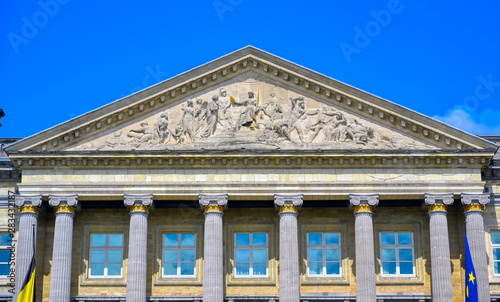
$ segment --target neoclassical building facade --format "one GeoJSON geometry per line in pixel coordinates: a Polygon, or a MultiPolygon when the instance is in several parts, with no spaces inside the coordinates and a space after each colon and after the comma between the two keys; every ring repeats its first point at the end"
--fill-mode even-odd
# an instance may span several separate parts
{"type": "MultiPolygon", "coordinates": [[[[37,290],[39,301],[212,301],[463,301],[465,296],[465,231],[475,266],[480,302],[500,298],[500,219],[496,213],[500,186],[494,158],[498,146],[492,142],[464,132],[390,102],[260,50],[249,46],[6,147],[14,168],[22,173],[15,199],[19,212],[16,222],[17,235],[16,276],[25,276],[33,253],[33,224],[36,230],[37,290]]],[[[16,277],[16,293],[22,277],[16,277]]]]}

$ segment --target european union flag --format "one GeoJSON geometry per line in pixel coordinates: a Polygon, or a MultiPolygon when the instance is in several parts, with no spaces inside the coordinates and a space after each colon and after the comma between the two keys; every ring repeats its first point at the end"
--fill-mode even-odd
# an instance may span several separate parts
{"type": "Polygon", "coordinates": [[[478,302],[478,293],[477,286],[476,275],[472,260],[468,242],[467,235],[465,235],[465,245],[466,249],[465,253],[466,261],[466,286],[465,290],[466,296],[466,302],[478,302]]]}

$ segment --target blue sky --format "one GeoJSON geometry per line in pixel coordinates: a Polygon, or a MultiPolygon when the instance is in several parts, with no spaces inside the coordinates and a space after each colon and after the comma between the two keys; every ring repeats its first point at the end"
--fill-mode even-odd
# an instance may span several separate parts
{"type": "Polygon", "coordinates": [[[473,134],[500,135],[500,2],[496,0],[451,2],[418,0],[326,1],[280,1],[238,0],[176,1],[87,1],[65,0],[17,1],[1,0],[0,8],[0,106],[6,113],[0,129],[0,137],[27,137],[243,47],[251,45],[431,117],[436,118],[473,134]]]}

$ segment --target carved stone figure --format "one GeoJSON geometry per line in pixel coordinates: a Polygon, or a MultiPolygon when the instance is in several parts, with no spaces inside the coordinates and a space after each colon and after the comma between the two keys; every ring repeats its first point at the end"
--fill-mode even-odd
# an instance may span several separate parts
{"type": "Polygon", "coordinates": [[[325,140],[328,141],[345,141],[345,136],[347,124],[347,120],[342,112],[338,111],[339,112],[336,112],[335,118],[328,123],[324,126],[325,140]]]}
{"type": "Polygon", "coordinates": [[[128,137],[132,138],[134,142],[142,143],[147,142],[148,142],[153,138],[153,134],[147,122],[142,122],[139,128],[135,129],[131,129],[127,134],[128,137]]]}
{"type": "Polygon", "coordinates": [[[121,138],[122,130],[118,131],[109,136],[108,141],[107,139],[105,143],[108,147],[112,148],[116,147],[124,143],[121,138]]]}
{"type": "Polygon", "coordinates": [[[155,125],[153,133],[153,139],[156,143],[161,144],[165,144],[169,142],[170,138],[170,132],[168,128],[169,123],[168,114],[166,111],[159,116],[155,122],[155,125]]]}
{"type": "Polygon", "coordinates": [[[255,99],[253,91],[248,91],[248,98],[244,100],[234,100],[233,103],[240,106],[244,106],[241,111],[237,125],[239,128],[243,126],[247,127],[255,126],[256,115],[260,110],[257,104],[257,99],[255,99]]]}
{"type": "Polygon", "coordinates": [[[355,119],[351,119],[350,122],[346,128],[346,138],[351,140],[358,144],[361,144],[366,145],[369,139],[373,139],[374,137],[374,133],[372,128],[368,127],[365,126],[361,124],[355,119]]]}
{"type": "Polygon", "coordinates": [[[178,124],[175,129],[172,133],[172,135],[177,142],[176,144],[182,144],[186,141],[185,140],[184,130],[181,124],[178,124]]]}
{"type": "Polygon", "coordinates": [[[227,93],[224,88],[220,88],[219,105],[219,121],[221,125],[224,130],[228,130],[233,129],[234,125],[231,114],[231,109],[232,103],[231,99],[227,95],[227,93]]]}
{"type": "Polygon", "coordinates": [[[219,96],[215,95],[211,97],[213,98],[212,99],[209,103],[208,101],[207,110],[207,124],[205,128],[201,134],[201,137],[205,137],[204,138],[212,136],[215,133],[217,125],[218,117],[219,106],[217,102],[218,102],[218,97],[219,96]]]}
{"type": "Polygon", "coordinates": [[[312,111],[307,111],[305,108],[305,97],[298,97],[292,98],[290,98],[292,104],[292,108],[288,120],[289,130],[290,134],[293,130],[297,130],[301,142],[305,142],[304,136],[304,132],[302,128],[301,121],[305,120],[308,115],[315,115],[319,113],[319,109],[312,111]]]}
{"type": "Polygon", "coordinates": [[[194,118],[195,112],[193,102],[190,98],[187,101],[187,107],[180,107],[183,112],[182,120],[181,120],[183,132],[185,137],[189,142],[193,142],[195,140],[194,123],[194,118]]]}
{"type": "Polygon", "coordinates": [[[196,106],[195,113],[195,119],[196,123],[195,128],[195,135],[199,136],[201,131],[206,128],[207,119],[208,113],[208,103],[207,101],[203,102],[202,99],[197,99],[196,102],[197,108],[196,106]]]}
{"type": "Polygon", "coordinates": [[[329,106],[323,106],[321,111],[319,112],[317,122],[311,126],[305,128],[312,131],[314,131],[313,132],[310,137],[310,142],[312,142],[317,136],[322,129],[325,134],[325,139],[326,137],[326,133],[325,128],[329,124],[330,124],[332,120],[334,120],[338,113],[337,111],[336,113],[334,108],[329,106]]]}

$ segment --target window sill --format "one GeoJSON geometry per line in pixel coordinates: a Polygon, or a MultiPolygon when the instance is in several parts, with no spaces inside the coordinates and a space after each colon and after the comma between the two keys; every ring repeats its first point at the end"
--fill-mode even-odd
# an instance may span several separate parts
{"type": "Polygon", "coordinates": [[[345,277],[341,276],[303,276],[303,278],[301,278],[301,284],[306,285],[317,285],[319,284],[324,285],[330,285],[334,284],[341,285],[349,285],[349,282],[345,277]]]}
{"type": "Polygon", "coordinates": [[[424,280],[416,276],[407,276],[409,277],[401,276],[396,276],[392,277],[386,276],[378,276],[376,283],[377,284],[385,284],[383,285],[392,284],[413,284],[420,285],[424,284],[424,280]]]}
{"type": "Polygon", "coordinates": [[[169,286],[181,285],[202,286],[202,280],[195,276],[185,277],[175,276],[177,277],[164,277],[156,278],[154,281],[154,285],[160,286],[164,286],[171,285],[169,286]]]}
{"type": "Polygon", "coordinates": [[[126,286],[126,279],[123,277],[118,278],[106,277],[91,277],[89,278],[84,278],[81,282],[81,286],[126,286]]]}
{"type": "Polygon", "coordinates": [[[235,285],[275,285],[276,283],[271,277],[267,276],[262,277],[260,276],[251,277],[235,276],[231,276],[228,281],[227,284],[228,286],[235,285]]]}

